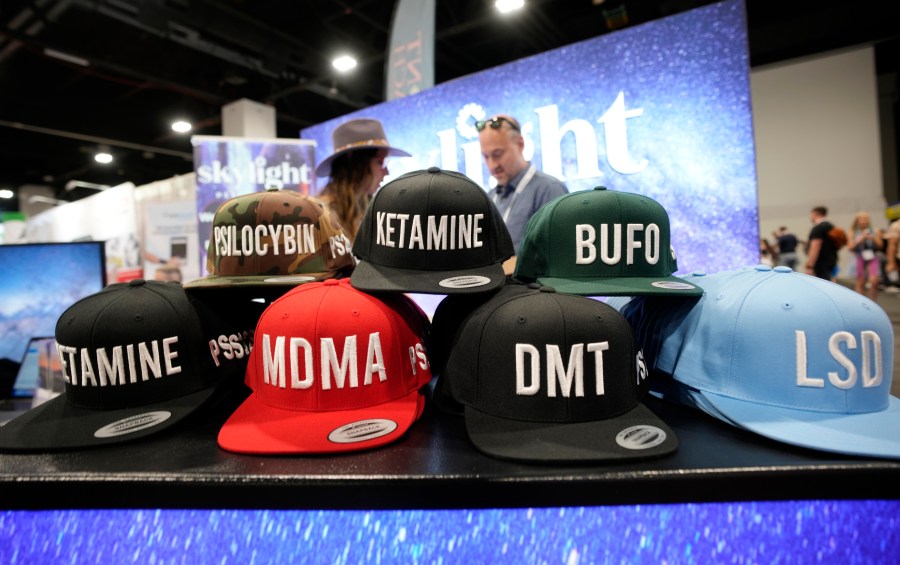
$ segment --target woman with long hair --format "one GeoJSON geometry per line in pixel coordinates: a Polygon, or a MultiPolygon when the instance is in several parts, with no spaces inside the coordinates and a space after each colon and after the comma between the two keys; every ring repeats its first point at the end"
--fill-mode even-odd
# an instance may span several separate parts
{"type": "Polygon", "coordinates": [[[874,301],[877,297],[879,284],[881,276],[881,267],[879,253],[883,246],[883,240],[881,234],[872,227],[870,215],[866,212],[858,212],[854,217],[851,229],[852,238],[850,246],[856,258],[855,281],[855,290],[861,294],[866,295],[874,301]],[[868,284],[868,292],[865,290],[868,284]]]}
{"type": "Polygon", "coordinates": [[[391,146],[388,142],[381,123],[373,119],[360,118],[348,121],[334,129],[332,136],[334,152],[317,166],[316,172],[319,177],[329,176],[329,181],[317,197],[334,212],[351,241],[355,239],[361,221],[372,197],[388,173],[385,163],[387,156],[411,156],[408,152],[391,146]]]}

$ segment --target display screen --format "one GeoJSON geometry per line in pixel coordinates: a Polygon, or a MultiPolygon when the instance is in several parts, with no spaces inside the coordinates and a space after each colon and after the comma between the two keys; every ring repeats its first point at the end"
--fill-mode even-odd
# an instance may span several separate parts
{"type": "Polygon", "coordinates": [[[895,535],[900,502],[895,500],[752,502],[505,509],[336,511],[332,510],[84,510],[6,511],[0,513],[0,528],[6,540],[0,546],[0,563],[185,563],[194,561],[206,563],[553,563],[568,565],[604,563],[888,563],[900,556],[900,536],[895,535]]]}
{"type": "Polygon", "coordinates": [[[56,324],[60,315],[72,304],[83,297],[96,293],[106,285],[104,242],[85,241],[83,242],[15,244],[0,245],[0,263],[2,270],[0,277],[0,336],[0,357],[17,363],[21,363],[31,337],[54,336],[56,324]]]}
{"type": "MultiPolygon", "coordinates": [[[[603,185],[610,189],[647,195],[662,204],[670,218],[672,243],[677,256],[679,273],[710,272],[756,264],[759,254],[757,188],[750,88],[750,70],[744,1],[728,0],[621,30],[447,82],[419,93],[372,106],[302,130],[300,137],[316,141],[316,163],[333,153],[331,130],[352,117],[371,117],[382,121],[390,144],[412,153],[412,157],[390,157],[387,164],[392,177],[431,166],[462,172],[487,189],[493,184],[481,155],[474,121],[498,114],[511,114],[521,122],[526,143],[524,155],[540,169],[563,180],[571,192],[603,185]]],[[[328,179],[316,179],[318,190],[328,179]]]]}

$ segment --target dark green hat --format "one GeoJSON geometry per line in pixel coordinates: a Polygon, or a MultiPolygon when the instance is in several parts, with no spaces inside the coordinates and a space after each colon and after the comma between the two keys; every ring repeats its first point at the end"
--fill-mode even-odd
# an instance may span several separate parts
{"type": "Polygon", "coordinates": [[[592,190],[572,192],[554,199],[541,208],[528,222],[520,247],[514,277],[523,282],[537,282],[565,293],[592,296],[666,295],[697,296],[702,294],[702,289],[673,275],[678,269],[675,253],[671,245],[669,215],[657,201],[643,195],[608,190],[603,186],[592,190]]]}

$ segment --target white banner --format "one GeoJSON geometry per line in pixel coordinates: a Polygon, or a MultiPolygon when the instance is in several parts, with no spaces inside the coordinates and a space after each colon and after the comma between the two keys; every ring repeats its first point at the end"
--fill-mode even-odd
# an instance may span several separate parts
{"type": "Polygon", "coordinates": [[[89,197],[46,210],[26,220],[26,235],[29,242],[105,241],[105,249],[108,283],[125,282],[143,276],[135,199],[135,185],[129,182],[102,191],[89,197]]]}
{"type": "Polygon", "coordinates": [[[396,7],[392,25],[386,73],[386,100],[392,100],[430,88],[434,85],[434,48],[435,0],[398,0],[396,7]]]}

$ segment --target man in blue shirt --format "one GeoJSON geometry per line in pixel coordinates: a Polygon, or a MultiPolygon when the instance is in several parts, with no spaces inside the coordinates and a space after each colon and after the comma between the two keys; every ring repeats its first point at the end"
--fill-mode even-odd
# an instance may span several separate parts
{"type": "Polygon", "coordinates": [[[490,195],[506,224],[517,252],[528,221],[535,212],[549,201],[568,192],[564,184],[555,177],[536,170],[535,166],[524,159],[524,140],[519,122],[514,118],[506,115],[496,115],[489,119],[476,122],[482,155],[490,173],[497,181],[497,185],[490,195]]]}

